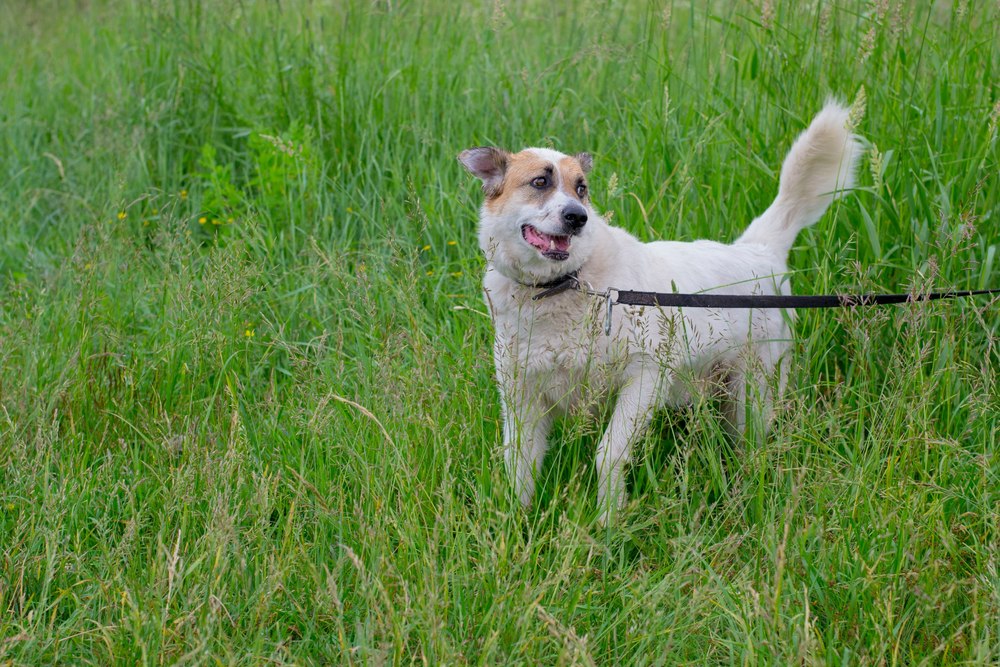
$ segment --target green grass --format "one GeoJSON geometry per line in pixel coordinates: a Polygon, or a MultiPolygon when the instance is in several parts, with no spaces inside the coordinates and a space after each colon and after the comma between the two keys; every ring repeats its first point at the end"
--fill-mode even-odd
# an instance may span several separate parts
{"type": "Polygon", "coordinates": [[[523,513],[510,496],[498,454],[499,406],[492,378],[491,331],[477,287],[483,263],[475,242],[477,186],[454,159],[459,150],[476,144],[544,145],[596,154],[591,190],[600,207],[641,238],[732,239],[771,201],[783,152],[829,94],[867,103],[858,131],[883,155],[863,164],[860,187],[800,238],[792,257],[796,292],[998,287],[1000,10],[996,2],[681,3],[437,2],[33,2],[14,0],[0,9],[0,665],[352,663],[505,664],[996,664],[1000,659],[1000,309],[984,300],[865,311],[803,313],[797,327],[792,384],[775,431],[764,443],[739,445],[726,440],[711,403],[663,416],[639,448],[629,476],[631,503],[617,526],[597,528],[593,450],[600,424],[580,419],[564,424],[544,472],[537,504],[523,513]]]}

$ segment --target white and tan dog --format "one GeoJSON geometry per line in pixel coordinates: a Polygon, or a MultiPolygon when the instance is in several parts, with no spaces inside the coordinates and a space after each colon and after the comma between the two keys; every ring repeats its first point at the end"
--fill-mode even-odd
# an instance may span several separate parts
{"type": "Polygon", "coordinates": [[[782,166],[778,196],[732,245],[711,241],[642,243],[622,229],[609,226],[592,207],[585,180],[592,163],[589,154],[566,155],[549,149],[529,148],[514,154],[495,148],[476,147],[460,153],[459,161],[482,181],[486,198],[481,210],[480,245],[489,261],[483,285],[495,328],[494,353],[504,418],[504,460],[522,504],[531,502],[554,418],[614,397],[613,411],[597,450],[598,500],[604,522],[625,502],[623,469],[632,445],[642,434],[656,408],[686,403],[693,387],[720,380],[728,426],[737,433],[745,431],[748,415],[764,433],[770,421],[775,394],[784,388],[790,317],[778,310],[746,310],[615,307],[610,336],[603,335],[603,301],[573,289],[535,301],[544,286],[570,274],[599,292],[609,288],[662,292],[748,294],[789,294],[787,255],[799,231],[817,222],[839,191],[851,187],[860,145],[847,128],[848,110],[830,102],[793,145],[782,166]]]}

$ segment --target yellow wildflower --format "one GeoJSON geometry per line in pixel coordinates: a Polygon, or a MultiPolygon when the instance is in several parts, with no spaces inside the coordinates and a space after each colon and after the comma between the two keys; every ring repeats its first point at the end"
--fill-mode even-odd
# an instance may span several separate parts
{"type": "Polygon", "coordinates": [[[203,225],[206,224],[207,220],[206,217],[199,217],[198,222],[203,225]]]}
{"type": "Polygon", "coordinates": [[[421,250],[425,252],[430,250],[432,246],[428,245],[424,245],[421,250]]]}
{"type": "Polygon", "coordinates": [[[452,246],[453,246],[457,245],[457,241],[452,240],[447,242],[447,245],[452,246]]]}
{"type": "Polygon", "coordinates": [[[125,220],[128,214],[124,211],[122,211],[118,213],[117,217],[119,221],[125,220]]]}
{"type": "Polygon", "coordinates": [[[182,200],[186,200],[188,196],[188,192],[186,189],[182,189],[179,194],[179,195],[182,200]]]}
{"type": "Polygon", "coordinates": [[[247,328],[244,333],[245,338],[251,338],[255,336],[255,332],[253,328],[251,327],[252,328],[247,328]]]}

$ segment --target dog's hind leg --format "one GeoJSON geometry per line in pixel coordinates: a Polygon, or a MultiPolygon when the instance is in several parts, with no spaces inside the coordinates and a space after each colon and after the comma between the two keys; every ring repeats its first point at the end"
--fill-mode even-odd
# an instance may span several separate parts
{"type": "Polygon", "coordinates": [[[631,448],[642,434],[650,422],[653,410],[658,404],[661,388],[664,384],[655,372],[641,368],[631,378],[630,382],[620,390],[610,422],[598,445],[596,459],[598,478],[598,506],[600,510],[600,523],[605,526],[613,516],[625,504],[624,469],[629,460],[631,448]]]}
{"type": "Polygon", "coordinates": [[[769,431],[773,417],[775,399],[780,397],[786,385],[787,361],[781,354],[767,346],[755,346],[732,362],[725,381],[725,394],[722,407],[727,429],[733,437],[764,437],[769,431]],[[752,428],[748,428],[748,419],[752,421],[752,428]]]}

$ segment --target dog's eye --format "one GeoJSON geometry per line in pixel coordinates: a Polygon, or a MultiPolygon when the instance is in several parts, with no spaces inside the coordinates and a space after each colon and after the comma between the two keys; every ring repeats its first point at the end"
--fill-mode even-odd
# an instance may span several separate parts
{"type": "Polygon", "coordinates": [[[536,177],[531,181],[531,185],[536,188],[540,189],[544,188],[548,186],[548,179],[545,177],[536,177]]]}
{"type": "Polygon", "coordinates": [[[587,193],[587,186],[584,184],[578,184],[576,188],[576,192],[579,198],[583,199],[587,193]]]}

